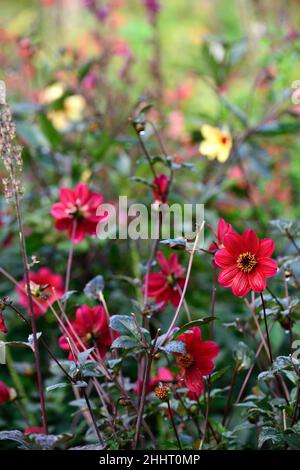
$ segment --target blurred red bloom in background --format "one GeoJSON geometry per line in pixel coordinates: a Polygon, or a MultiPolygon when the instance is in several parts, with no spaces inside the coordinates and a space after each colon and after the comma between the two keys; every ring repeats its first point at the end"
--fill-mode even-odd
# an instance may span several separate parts
{"type": "Polygon", "coordinates": [[[211,374],[214,368],[213,360],[219,353],[219,347],[214,341],[202,341],[200,328],[195,327],[180,335],[177,339],[177,341],[181,341],[185,343],[186,352],[184,354],[180,353],[176,353],[177,357],[177,363],[181,368],[181,372],[184,374],[183,379],[185,385],[189,390],[189,391],[194,393],[198,396],[204,392],[203,377],[211,374]]]}
{"type": "Polygon", "coordinates": [[[7,328],[5,324],[3,316],[3,312],[0,306],[0,331],[5,334],[8,332],[7,328]]]}
{"type": "MultiPolygon", "coordinates": [[[[31,294],[38,303],[33,302],[33,311],[35,316],[38,317],[46,313],[48,309],[48,303],[52,303],[56,301],[56,297],[52,290],[54,288],[59,299],[63,295],[64,291],[64,281],[62,276],[54,273],[48,268],[42,267],[36,272],[30,272],[29,274],[31,294]]],[[[29,309],[29,301],[26,292],[26,282],[24,277],[16,289],[19,296],[19,304],[23,307],[27,309],[27,313],[30,314],[29,309]]]]}
{"type": "MultiPolygon", "coordinates": [[[[158,369],[157,375],[149,380],[147,386],[146,393],[148,394],[152,392],[157,384],[161,382],[165,383],[167,382],[171,382],[174,378],[173,374],[172,373],[168,368],[162,367],[158,369]]],[[[140,395],[141,395],[143,385],[143,381],[142,380],[138,380],[135,384],[133,390],[135,394],[140,395]]]]}
{"type": "Polygon", "coordinates": [[[62,231],[67,230],[70,238],[75,243],[80,243],[86,234],[95,235],[98,222],[105,218],[105,215],[99,216],[96,215],[97,208],[101,205],[104,199],[102,195],[96,192],[91,192],[86,184],[80,183],[72,190],[66,187],[60,188],[60,202],[53,204],[51,210],[51,214],[56,220],[55,226],[57,230],[62,231]]]}
{"type": "Polygon", "coordinates": [[[165,203],[167,201],[168,197],[168,193],[169,179],[166,175],[162,174],[153,179],[152,184],[156,186],[152,190],[155,200],[165,203]]]}
{"type": "Polygon", "coordinates": [[[224,287],[231,287],[233,294],[239,297],[245,296],[251,289],[258,293],[262,292],[266,287],[266,278],[274,276],[277,272],[277,264],[274,260],[270,258],[275,248],[273,240],[269,238],[259,240],[254,230],[248,229],[241,235],[234,232],[228,233],[223,240],[224,248],[216,252],[215,257],[215,262],[221,269],[218,279],[219,283],[224,287]]]}
{"type": "Polygon", "coordinates": [[[154,297],[157,304],[162,303],[161,310],[165,307],[168,302],[171,302],[173,306],[177,306],[180,300],[181,294],[184,284],[184,268],[179,264],[177,255],[173,253],[168,260],[165,257],[162,252],[158,252],[157,257],[158,263],[161,269],[160,272],[150,273],[147,281],[147,275],[144,280],[144,286],[148,280],[148,291],[149,297],[154,297]]]}
{"type": "MultiPolygon", "coordinates": [[[[101,357],[104,357],[112,342],[111,339],[111,332],[108,323],[106,314],[103,306],[90,307],[86,305],[83,305],[76,309],[75,320],[71,321],[72,329],[69,325],[65,325],[68,332],[68,337],[71,338],[80,352],[84,350],[80,342],[86,347],[89,348],[95,346],[98,348],[101,357]]],[[[69,344],[65,335],[62,335],[59,340],[59,346],[65,350],[70,350],[69,344]]],[[[69,358],[74,359],[71,351],[70,351],[69,358]]]]}
{"type": "Polygon", "coordinates": [[[43,427],[35,426],[31,426],[33,427],[29,427],[24,430],[24,435],[37,434],[42,434],[44,433],[44,429],[43,427]]]}
{"type": "Polygon", "coordinates": [[[228,223],[223,219],[219,219],[217,227],[217,233],[210,227],[215,237],[215,241],[211,242],[209,246],[209,251],[213,253],[217,251],[219,249],[223,248],[223,244],[224,238],[227,234],[233,232],[232,225],[228,223]]]}
{"type": "Polygon", "coordinates": [[[3,404],[11,400],[12,398],[12,390],[2,381],[0,381],[0,404],[3,404]]]}

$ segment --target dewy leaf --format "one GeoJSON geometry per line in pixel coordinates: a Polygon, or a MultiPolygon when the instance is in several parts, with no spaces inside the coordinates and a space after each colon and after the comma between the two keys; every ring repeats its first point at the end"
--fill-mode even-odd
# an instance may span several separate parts
{"type": "Polygon", "coordinates": [[[258,439],[258,447],[261,448],[265,442],[270,441],[271,441],[274,446],[279,446],[277,445],[283,444],[283,437],[281,433],[275,428],[271,427],[263,427],[258,439]]]}
{"type": "Polygon", "coordinates": [[[111,346],[112,349],[130,349],[141,346],[140,342],[131,337],[127,336],[119,336],[119,337],[115,339],[111,346]]]}
{"type": "Polygon", "coordinates": [[[11,430],[13,431],[1,431],[0,434],[0,441],[3,440],[8,440],[15,441],[19,443],[23,446],[28,449],[34,449],[32,448],[34,447],[24,440],[23,435],[20,431],[16,430],[11,430]]]}
{"type": "Polygon", "coordinates": [[[116,331],[122,335],[127,335],[132,336],[136,339],[140,340],[140,335],[135,322],[132,316],[122,315],[115,315],[110,318],[110,325],[112,329],[116,331]]]}
{"type": "Polygon", "coordinates": [[[94,349],[94,347],[92,348],[90,348],[84,351],[79,353],[78,356],[78,361],[80,364],[84,364],[87,360],[89,356],[94,349]]]}
{"type": "Polygon", "coordinates": [[[166,352],[173,353],[179,353],[184,354],[186,353],[185,344],[184,342],[180,341],[169,341],[169,342],[164,345],[165,346],[161,346],[158,348],[166,352]]]}
{"type": "Polygon", "coordinates": [[[95,277],[87,283],[84,289],[84,292],[86,296],[90,298],[99,300],[99,295],[104,289],[105,285],[103,276],[99,275],[95,277]]]}
{"type": "Polygon", "coordinates": [[[61,302],[63,303],[67,301],[71,297],[78,292],[75,290],[70,290],[72,291],[67,291],[60,299],[61,302]]]}
{"type": "Polygon", "coordinates": [[[249,369],[254,359],[254,354],[245,343],[241,342],[239,342],[233,354],[239,368],[240,369],[245,369],[245,370],[249,369]]]}
{"type": "Polygon", "coordinates": [[[206,318],[195,320],[188,323],[184,325],[176,331],[174,335],[173,334],[173,339],[175,339],[177,338],[186,331],[194,327],[197,327],[202,326],[216,320],[216,317],[206,317],[206,318]]]}

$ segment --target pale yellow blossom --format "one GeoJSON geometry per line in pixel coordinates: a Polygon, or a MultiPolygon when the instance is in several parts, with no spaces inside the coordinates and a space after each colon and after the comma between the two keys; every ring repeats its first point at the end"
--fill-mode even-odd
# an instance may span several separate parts
{"type": "Polygon", "coordinates": [[[219,162],[223,163],[229,158],[232,146],[232,138],[230,134],[227,130],[223,130],[213,127],[206,124],[201,127],[201,133],[205,139],[200,143],[199,149],[200,153],[205,156],[211,160],[217,159],[219,162]]]}

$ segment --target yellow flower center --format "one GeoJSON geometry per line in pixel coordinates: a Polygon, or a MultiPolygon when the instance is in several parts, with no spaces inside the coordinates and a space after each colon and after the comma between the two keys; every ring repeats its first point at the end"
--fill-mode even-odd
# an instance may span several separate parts
{"type": "Polygon", "coordinates": [[[243,271],[244,273],[248,273],[251,272],[258,262],[257,261],[255,255],[249,252],[245,252],[245,253],[240,254],[236,261],[237,263],[237,267],[243,271]]]}
{"type": "Polygon", "coordinates": [[[189,368],[193,364],[194,360],[191,354],[181,354],[177,359],[177,364],[181,367],[185,369],[189,368]]]}

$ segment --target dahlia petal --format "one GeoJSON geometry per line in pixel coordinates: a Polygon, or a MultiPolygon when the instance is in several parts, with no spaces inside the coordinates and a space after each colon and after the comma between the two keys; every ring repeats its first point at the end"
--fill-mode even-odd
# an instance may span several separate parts
{"type": "Polygon", "coordinates": [[[70,188],[66,187],[62,187],[60,190],[60,199],[62,204],[65,205],[66,205],[71,202],[72,203],[74,203],[74,196],[73,192],[70,188]]]}
{"type": "Polygon", "coordinates": [[[257,293],[259,293],[266,289],[266,282],[264,278],[259,269],[256,269],[254,270],[248,274],[249,283],[252,290],[253,290],[257,293]]]}
{"type": "Polygon", "coordinates": [[[158,369],[158,372],[157,377],[159,381],[172,381],[174,377],[172,373],[168,368],[162,367],[158,369]]]}
{"type": "Polygon", "coordinates": [[[248,252],[248,251],[254,254],[256,254],[258,250],[260,245],[258,237],[255,232],[251,229],[247,229],[247,230],[243,232],[242,237],[244,244],[244,251],[248,252]]]}
{"type": "Polygon", "coordinates": [[[52,205],[51,211],[51,215],[56,219],[61,219],[70,218],[71,216],[66,212],[65,207],[62,203],[59,202],[52,205]]]}
{"type": "Polygon", "coordinates": [[[220,272],[218,278],[218,282],[224,287],[229,287],[231,286],[234,279],[239,273],[239,270],[236,265],[231,266],[227,267],[220,272]]]}
{"type": "Polygon", "coordinates": [[[80,183],[75,187],[74,192],[74,197],[75,201],[78,200],[83,204],[86,202],[89,196],[89,189],[87,184],[85,183],[80,183]]]}
{"type": "Polygon", "coordinates": [[[232,232],[232,225],[228,223],[222,218],[218,220],[217,233],[218,242],[221,244],[223,243],[223,238],[224,240],[225,235],[232,232]]]}
{"type": "Polygon", "coordinates": [[[275,248],[275,245],[273,240],[269,238],[265,238],[260,241],[260,245],[259,249],[257,253],[257,258],[263,257],[264,258],[270,257],[273,253],[275,248]]]}
{"type": "Polygon", "coordinates": [[[174,273],[178,270],[178,256],[174,253],[173,252],[169,258],[168,263],[171,271],[174,273]]]}
{"type": "Polygon", "coordinates": [[[2,311],[0,309],[0,331],[4,333],[5,335],[8,331],[8,330],[5,324],[2,311]]]}
{"type": "Polygon", "coordinates": [[[228,249],[223,248],[223,249],[218,250],[215,254],[214,260],[218,267],[225,268],[231,265],[234,265],[236,261],[236,258],[231,255],[227,250],[228,249]]]}
{"type": "Polygon", "coordinates": [[[218,356],[220,351],[220,349],[218,345],[213,341],[207,340],[209,341],[205,341],[201,342],[199,350],[200,350],[199,355],[202,356],[208,357],[212,359],[218,356]]]}
{"type": "Polygon", "coordinates": [[[233,255],[231,256],[237,257],[244,251],[243,246],[243,240],[241,236],[235,232],[231,231],[233,232],[227,233],[224,237],[223,244],[226,249],[233,255]]]}
{"type": "Polygon", "coordinates": [[[234,278],[231,285],[232,291],[236,296],[241,297],[245,296],[250,290],[250,287],[247,274],[246,274],[240,270],[234,277],[234,278]]]}
{"type": "Polygon", "coordinates": [[[270,258],[266,257],[267,258],[260,258],[259,261],[257,268],[261,273],[264,277],[268,278],[273,276],[276,275],[278,268],[276,261],[270,258]]]}
{"type": "Polygon", "coordinates": [[[185,374],[184,381],[187,388],[192,392],[199,394],[203,392],[204,388],[203,381],[203,377],[200,370],[196,367],[191,367],[187,369],[186,368],[185,374]]]}
{"type": "Polygon", "coordinates": [[[158,252],[157,255],[157,259],[160,266],[163,272],[167,274],[167,275],[171,274],[171,270],[169,264],[167,260],[162,252],[158,252]]]}

